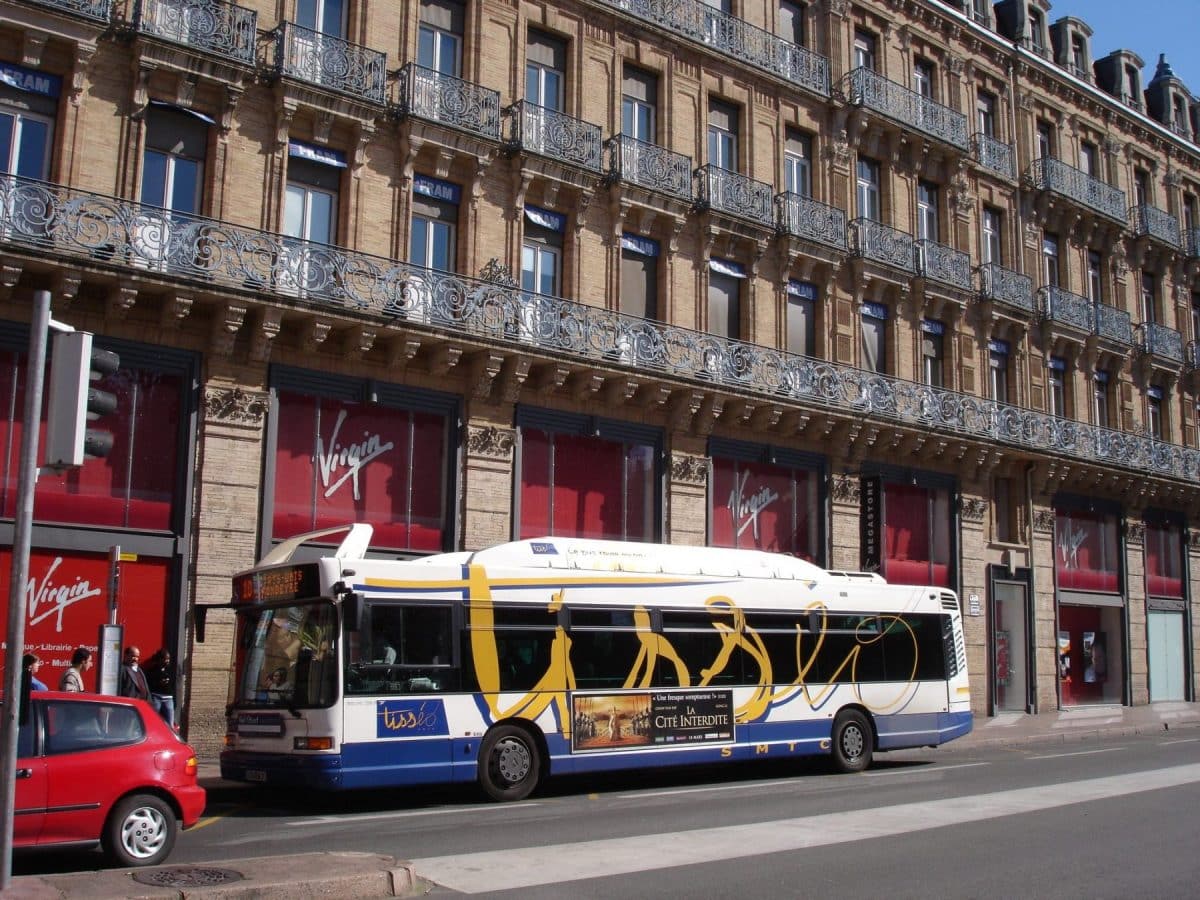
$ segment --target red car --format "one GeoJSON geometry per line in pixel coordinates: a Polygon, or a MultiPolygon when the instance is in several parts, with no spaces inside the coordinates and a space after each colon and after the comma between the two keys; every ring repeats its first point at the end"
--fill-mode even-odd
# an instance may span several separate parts
{"type": "Polygon", "coordinates": [[[197,784],[198,762],[194,751],[144,701],[104,695],[33,691],[27,721],[20,727],[16,781],[13,846],[23,848],[100,843],[113,860],[122,866],[147,866],[164,862],[175,842],[181,822],[184,829],[196,823],[205,806],[205,790],[197,784]]]}

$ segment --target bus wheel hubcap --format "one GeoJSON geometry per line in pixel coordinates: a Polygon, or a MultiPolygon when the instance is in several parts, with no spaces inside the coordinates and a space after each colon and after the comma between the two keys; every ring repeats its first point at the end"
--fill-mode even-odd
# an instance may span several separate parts
{"type": "Polygon", "coordinates": [[[863,753],[864,742],[862,733],[856,727],[850,726],[843,732],[842,743],[843,750],[846,756],[853,759],[859,757],[863,753]]]}
{"type": "Polygon", "coordinates": [[[498,743],[494,756],[496,770],[507,783],[514,784],[524,779],[529,773],[531,765],[531,757],[528,747],[523,743],[515,739],[507,739],[498,743]]]}

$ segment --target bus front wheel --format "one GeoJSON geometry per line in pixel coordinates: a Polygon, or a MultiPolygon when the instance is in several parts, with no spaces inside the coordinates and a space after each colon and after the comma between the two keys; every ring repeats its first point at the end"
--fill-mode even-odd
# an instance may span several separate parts
{"type": "Polygon", "coordinates": [[[504,725],[493,729],[485,738],[481,746],[478,770],[478,778],[480,785],[487,796],[496,801],[516,801],[526,798],[537,785],[541,766],[540,752],[532,736],[526,731],[516,726],[504,725]]]}
{"type": "Polygon", "coordinates": [[[867,717],[860,710],[848,709],[842,711],[835,719],[832,736],[832,758],[835,770],[842,773],[857,773],[866,770],[871,763],[873,743],[873,733],[867,717]]]}

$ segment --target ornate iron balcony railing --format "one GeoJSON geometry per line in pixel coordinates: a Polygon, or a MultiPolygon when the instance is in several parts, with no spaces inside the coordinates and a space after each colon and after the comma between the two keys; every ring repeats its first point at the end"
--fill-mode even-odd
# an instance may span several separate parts
{"type": "Polygon", "coordinates": [[[712,165],[706,165],[696,169],[696,199],[700,206],[753,221],[774,231],[776,227],[773,202],[774,194],[772,185],[757,181],[741,174],[712,165]]]}
{"type": "Polygon", "coordinates": [[[962,114],[888,79],[868,68],[861,67],[853,70],[845,76],[846,96],[850,104],[865,107],[947,144],[957,147],[964,151],[968,149],[967,117],[962,114]]]}
{"type": "Polygon", "coordinates": [[[1133,329],[1130,313],[1104,304],[1097,304],[1095,308],[1096,320],[1095,333],[1100,337],[1128,346],[1133,346],[1133,329]]]}
{"type": "Polygon", "coordinates": [[[386,103],[386,54],[288,22],[282,22],[276,30],[275,69],[279,75],[296,79],[373,103],[382,105],[386,103]]]}
{"type": "Polygon", "coordinates": [[[970,255],[967,253],[929,239],[917,240],[917,274],[925,278],[969,291],[972,287],[970,255]]]}
{"type": "Polygon", "coordinates": [[[805,196],[790,192],[784,192],[776,196],[776,203],[779,209],[779,230],[786,234],[828,245],[842,251],[846,250],[846,213],[840,209],[805,196]]]}
{"type": "Polygon", "coordinates": [[[1034,299],[1033,282],[1030,277],[1005,268],[995,263],[987,263],[979,267],[980,282],[979,287],[981,296],[985,299],[1001,303],[1027,314],[1034,312],[1034,299]]]}
{"type": "Polygon", "coordinates": [[[972,135],[972,151],[977,162],[982,166],[1007,178],[1015,178],[1016,172],[1015,157],[1012,146],[986,134],[980,132],[972,135]]]}
{"type": "Polygon", "coordinates": [[[613,179],[659,191],[691,202],[693,195],[692,185],[693,175],[691,158],[652,144],[621,134],[609,139],[605,144],[609,154],[608,171],[613,179]]]}
{"type": "Polygon", "coordinates": [[[1095,329],[1095,306],[1089,298],[1065,290],[1057,286],[1050,285],[1042,289],[1040,298],[1041,302],[1040,312],[1043,317],[1051,321],[1069,326],[1088,333],[1093,333],[1095,329]]]}
{"type": "Polygon", "coordinates": [[[598,173],[602,171],[602,140],[599,126],[572,117],[564,113],[525,101],[517,101],[503,111],[510,124],[507,140],[512,147],[588,169],[598,173]]]}
{"type": "Polygon", "coordinates": [[[1119,98],[1122,103],[1140,112],[1144,110],[1144,104],[1142,99],[1134,94],[1126,93],[1122,93],[1119,98]]]}
{"type": "Polygon", "coordinates": [[[1157,323],[1145,322],[1138,325],[1135,330],[1137,347],[1141,352],[1181,364],[1184,360],[1184,349],[1182,335],[1177,331],[1157,323]]]}
{"type": "Polygon", "coordinates": [[[134,18],[134,27],[137,32],[212,53],[251,66],[255,64],[257,25],[257,11],[217,0],[138,0],[134,18]]]}
{"type": "Polygon", "coordinates": [[[1052,417],[1042,413],[761,346],[731,340],[554,297],[527,295],[514,285],[459,276],[336,247],[312,243],[200,217],[182,217],[159,208],[13,176],[0,177],[0,247],[78,261],[119,272],[162,272],[171,283],[242,292],[339,314],[355,314],[383,322],[435,328],[519,348],[532,345],[576,359],[697,382],[714,382],[774,400],[954,435],[1192,481],[1200,480],[1200,451],[1052,417]]]}
{"type": "Polygon", "coordinates": [[[916,267],[914,239],[908,234],[868,218],[856,218],[849,223],[849,245],[851,255],[890,265],[910,273],[915,273],[916,267]]]}
{"type": "Polygon", "coordinates": [[[1136,237],[1146,236],[1177,248],[1180,246],[1180,231],[1178,221],[1174,216],[1158,208],[1147,205],[1140,205],[1129,208],[1130,227],[1136,237]]]}
{"type": "Polygon", "coordinates": [[[1114,220],[1125,223],[1127,211],[1124,192],[1056,159],[1044,157],[1033,161],[1030,168],[1029,176],[1036,189],[1050,191],[1068,198],[1114,220]]]}
{"type": "Polygon", "coordinates": [[[402,67],[397,88],[398,106],[401,114],[461,129],[492,140],[500,140],[500,116],[499,93],[454,76],[448,75],[410,62],[402,67]]]}
{"type": "Polygon", "coordinates": [[[29,2],[61,12],[65,12],[99,22],[109,22],[112,14],[113,0],[29,0],[29,2]]]}
{"type": "Polygon", "coordinates": [[[752,65],[824,97],[830,96],[828,60],[822,56],[697,0],[599,0],[614,9],[688,39],[705,45],[740,62],[752,65]]]}

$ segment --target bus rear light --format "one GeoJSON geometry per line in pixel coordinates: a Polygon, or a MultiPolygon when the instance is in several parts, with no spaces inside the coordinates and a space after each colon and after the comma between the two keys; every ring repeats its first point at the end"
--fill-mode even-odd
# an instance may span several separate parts
{"type": "Polygon", "coordinates": [[[224,736],[224,746],[231,749],[237,748],[237,735],[234,733],[226,733],[224,736]]]}
{"type": "Polygon", "coordinates": [[[294,738],[294,749],[299,750],[333,750],[333,737],[298,737],[294,738]]]}

